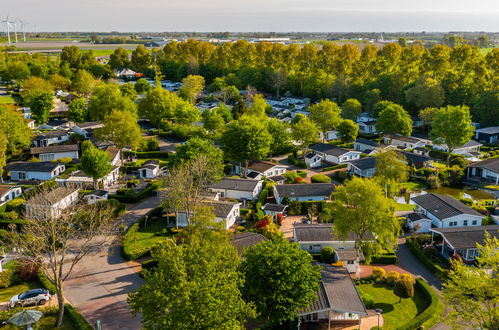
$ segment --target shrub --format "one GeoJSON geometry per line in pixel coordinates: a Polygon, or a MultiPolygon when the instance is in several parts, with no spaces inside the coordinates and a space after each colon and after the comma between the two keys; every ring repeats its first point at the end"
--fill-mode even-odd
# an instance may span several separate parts
{"type": "Polygon", "coordinates": [[[340,260],[337,261],[333,263],[332,262],[332,266],[340,267],[344,267],[344,262],[340,260]]]}
{"type": "Polygon", "coordinates": [[[268,197],[268,190],[266,187],[264,190],[263,188],[258,198],[258,203],[262,204],[263,206],[266,202],[268,197]]]}
{"type": "Polygon", "coordinates": [[[24,262],[21,260],[16,262],[15,267],[15,276],[21,281],[31,281],[37,278],[40,267],[41,266],[37,263],[28,262],[24,262]]]}
{"type": "Polygon", "coordinates": [[[156,138],[152,137],[148,137],[150,138],[143,138],[140,143],[139,150],[140,152],[155,151],[159,150],[159,144],[156,138]]]}
{"type": "Polygon", "coordinates": [[[326,175],[320,174],[316,174],[318,175],[313,175],[311,178],[311,182],[314,183],[331,183],[331,179],[326,175]]]}
{"type": "Polygon", "coordinates": [[[395,254],[391,253],[389,254],[385,254],[374,256],[372,256],[372,258],[371,262],[375,264],[396,264],[397,262],[397,257],[395,254]]]}
{"type": "Polygon", "coordinates": [[[406,279],[399,279],[395,284],[393,291],[395,295],[401,298],[409,298],[413,297],[414,293],[414,287],[412,283],[406,279]]]}
{"type": "Polygon", "coordinates": [[[374,304],[374,300],[372,296],[364,292],[359,288],[357,288],[358,293],[364,304],[367,309],[371,309],[374,308],[375,302],[374,304]]]}
{"type": "Polygon", "coordinates": [[[435,175],[431,175],[427,177],[426,183],[428,186],[428,187],[433,189],[437,189],[441,187],[441,183],[439,177],[440,176],[435,175]]]}
{"type": "Polygon", "coordinates": [[[49,290],[50,294],[52,294],[52,295],[56,293],[56,289],[55,287],[43,273],[44,272],[40,271],[38,273],[38,280],[42,286],[43,287],[48,290],[49,290]]]}
{"type": "Polygon", "coordinates": [[[390,285],[394,285],[396,281],[398,281],[400,277],[400,274],[398,272],[394,271],[389,271],[386,277],[386,282],[390,285]]]}
{"type": "Polygon", "coordinates": [[[322,169],[323,172],[339,169],[343,168],[347,168],[348,164],[344,163],[343,164],[339,164],[334,166],[328,167],[322,169]]]}
{"type": "Polygon", "coordinates": [[[1,288],[5,288],[9,287],[12,283],[13,275],[11,270],[6,269],[1,272],[0,273],[0,286],[1,288]]]}
{"type": "Polygon", "coordinates": [[[258,221],[256,225],[256,227],[258,230],[262,230],[264,228],[269,225],[269,221],[267,219],[263,219],[263,220],[258,221]]]}
{"type": "Polygon", "coordinates": [[[127,188],[130,188],[137,187],[140,182],[140,180],[136,179],[132,179],[127,181],[127,188]]]}
{"type": "Polygon", "coordinates": [[[289,171],[287,172],[282,174],[282,176],[286,178],[286,183],[294,183],[295,179],[299,177],[298,176],[297,172],[293,171],[289,171]]]}
{"type": "Polygon", "coordinates": [[[244,232],[245,231],[245,227],[243,226],[237,226],[237,232],[244,232]]]}
{"type": "Polygon", "coordinates": [[[338,171],[333,173],[333,179],[334,179],[341,182],[345,181],[348,177],[348,173],[345,171],[338,171]]]}
{"type": "Polygon", "coordinates": [[[298,170],[296,171],[298,176],[302,178],[303,178],[307,177],[307,172],[300,170],[298,170]]]}
{"type": "Polygon", "coordinates": [[[22,209],[23,211],[25,200],[22,198],[16,198],[11,201],[7,203],[6,204],[6,211],[8,212],[13,211],[20,212],[22,209]]]}
{"type": "Polygon", "coordinates": [[[158,266],[158,262],[157,261],[153,259],[151,259],[144,261],[142,264],[142,269],[152,269],[157,267],[158,266]]]}
{"type": "Polygon", "coordinates": [[[405,280],[411,283],[414,283],[414,279],[410,274],[404,273],[405,274],[400,274],[400,280],[405,280]]]}
{"type": "Polygon", "coordinates": [[[65,310],[67,314],[73,322],[74,329],[75,328],[81,330],[92,330],[94,329],[86,319],[80,314],[76,308],[68,304],[65,304],[65,310]]]}
{"type": "Polygon", "coordinates": [[[406,244],[409,249],[420,262],[427,267],[428,270],[437,276],[441,279],[444,280],[448,279],[448,272],[438,265],[437,265],[420,250],[413,242],[412,238],[407,238],[406,240],[406,244]]]}
{"type": "Polygon", "coordinates": [[[294,183],[298,184],[302,184],[306,183],[304,179],[300,177],[296,177],[294,180],[294,183]]]}
{"type": "Polygon", "coordinates": [[[380,267],[373,267],[373,269],[372,276],[377,280],[383,280],[385,277],[385,273],[386,273],[384,269],[380,267]]]}
{"type": "Polygon", "coordinates": [[[321,249],[321,260],[322,262],[330,264],[330,263],[334,262],[335,252],[333,248],[328,246],[325,247],[321,249]]]}

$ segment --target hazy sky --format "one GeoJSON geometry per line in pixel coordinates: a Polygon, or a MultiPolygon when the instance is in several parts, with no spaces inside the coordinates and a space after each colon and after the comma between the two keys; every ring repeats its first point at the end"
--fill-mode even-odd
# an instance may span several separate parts
{"type": "MultiPolygon", "coordinates": [[[[499,31],[499,0],[174,0],[0,0],[0,18],[4,19],[7,13],[31,23],[28,29],[32,30],[35,23],[37,31],[246,31],[320,31],[343,32],[354,31],[448,31],[452,30],[481,31],[499,31]]],[[[1,32],[6,28],[2,25],[1,32]]]]}

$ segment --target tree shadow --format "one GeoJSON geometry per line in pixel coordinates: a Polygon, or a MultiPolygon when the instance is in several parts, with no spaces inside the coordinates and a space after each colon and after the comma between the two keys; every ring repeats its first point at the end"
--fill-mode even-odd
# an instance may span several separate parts
{"type": "Polygon", "coordinates": [[[392,304],[382,303],[376,303],[375,305],[375,309],[376,308],[382,309],[382,314],[385,314],[390,312],[394,310],[394,306],[392,304]]]}

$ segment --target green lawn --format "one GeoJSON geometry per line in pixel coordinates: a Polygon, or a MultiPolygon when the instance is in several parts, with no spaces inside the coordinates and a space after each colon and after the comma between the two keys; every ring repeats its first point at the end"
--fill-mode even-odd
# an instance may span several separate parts
{"type": "Polygon", "coordinates": [[[375,304],[375,308],[379,308],[383,310],[382,314],[385,322],[383,328],[387,330],[391,329],[395,329],[405,324],[424,311],[428,307],[428,303],[422,293],[416,290],[413,298],[403,299],[399,302],[400,298],[395,295],[391,287],[383,283],[379,284],[376,283],[372,284],[363,284],[358,286],[363,292],[370,295],[374,300],[375,304]]]}
{"type": "Polygon", "coordinates": [[[407,192],[424,189],[426,188],[426,185],[422,183],[418,182],[404,182],[400,184],[400,187],[405,188],[407,192]]]}
{"type": "Polygon", "coordinates": [[[0,104],[15,104],[16,102],[16,100],[10,96],[1,96],[0,99],[0,104]]]}
{"type": "Polygon", "coordinates": [[[10,300],[14,295],[22,293],[28,290],[36,288],[40,288],[42,286],[36,281],[31,281],[29,282],[24,282],[20,284],[16,285],[13,285],[7,288],[0,289],[0,302],[6,302],[10,300]]]}
{"type": "Polygon", "coordinates": [[[141,229],[136,232],[128,232],[123,243],[123,244],[128,246],[129,252],[138,251],[152,248],[154,246],[158,243],[167,240],[173,236],[169,229],[164,235],[163,231],[166,227],[166,220],[163,218],[151,222],[147,223],[146,227],[141,229]]]}
{"type": "MultiPolygon", "coordinates": [[[[58,328],[54,327],[55,322],[56,318],[56,315],[49,315],[42,317],[42,319],[35,325],[40,326],[36,329],[47,330],[51,329],[70,330],[77,330],[77,329],[73,324],[71,319],[65,314],[63,321],[62,326],[58,328]]],[[[10,324],[3,328],[2,329],[8,330],[21,329],[25,329],[25,327],[18,327],[10,324]]]]}
{"type": "Polygon", "coordinates": [[[396,203],[395,207],[395,211],[410,211],[414,210],[415,206],[414,204],[410,204],[396,203]]]}

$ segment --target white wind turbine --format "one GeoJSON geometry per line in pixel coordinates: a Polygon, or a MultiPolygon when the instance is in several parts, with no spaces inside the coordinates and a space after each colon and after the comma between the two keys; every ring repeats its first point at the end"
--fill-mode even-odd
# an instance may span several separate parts
{"type": "Polygon", "coordinates": [[[10,28],[11,22],[9,20],[9,14],[8,14],[5,20],[1,21],[0,22],[1,23],[5,23],[6,25],[7,32],[8,44],[11,44],[10,33],[10,28]]]}
{"type": "Polygon", "coordinates": [[[26,38],[25,29],[26,24],[30,24],[28,23],[23,21],[19,19],[18,18],[18,22],[19,22],[21,26],[22,32],[23,41],[26,42],[26,38]]]}
{"type": "Polygon", "coordinates": [[[13,21],[9,22],[12,26],[13,23],[14,27],[15,41],[17,44],[18,40],[17,31],[17,27],[16,20],[13,21]]]}

